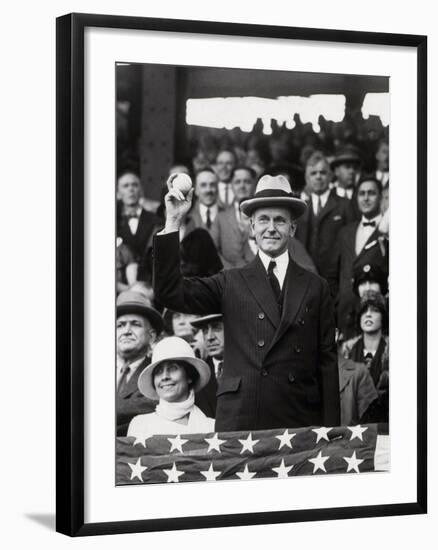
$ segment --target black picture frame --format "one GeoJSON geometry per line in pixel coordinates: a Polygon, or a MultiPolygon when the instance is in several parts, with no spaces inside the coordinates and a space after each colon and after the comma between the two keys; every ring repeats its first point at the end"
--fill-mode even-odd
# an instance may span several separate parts
{"type": "Polygon", "coordinates": [[[427,509],[427,314],[427,202],[427,37],[423,36],[228,23],[86,14],[68,14],[57,19],[57,101],[56,105],[57,125],[56,175],[57,179],[57,397],[57,463],[56,530],[66,535],[77,536],[251,525],[426,513],[427,509]],[[417,388],[418,418],[417,451],[417,499],[410,503],[307,510],[156,519],[100,523],[84,523],[84,377],[84,88],[84,32],[87,27],[166,31],[171,32],[289,39],[416,48],[417,56],[417,90],[418,94],[417,117],[417,273],[418,277],[417,388]]]}

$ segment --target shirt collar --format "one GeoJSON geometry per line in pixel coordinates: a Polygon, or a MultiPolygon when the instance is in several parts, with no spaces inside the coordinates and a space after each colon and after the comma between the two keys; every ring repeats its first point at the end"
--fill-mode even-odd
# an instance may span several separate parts
{"type": "Polygon", "coordinates": [[[143,356],[136,360],[130,363],[123,360],[121,357],[117,356],[117,370],[119,370],[126,366],[129,366],[131,374],[138,368],[141,363],[145,360],[145,356],[143,356]]]}
{"type": "Polygon", "coordinates": [[[199,203],[199,206],[200,212],[202,216],[207,215],[207,209],[210,209],[210,214],[214,215],[217,213],[218,207],[216,203],[209,207],[208,207],[201,203],[199,203]]]}
{"type": "Polygon", "coordinates": [[[312,198],[315,203],[317,201],[319,196],[321,197],[321,202],[324,206],[328,198],[331,191],[331,190],[329,187],[325,192],[320,195],[318,195],[314,193],[312,193],[312,198]]]}
{"type": "Polygon", "coordinates": [[[287,250],[277,257],[273,258],[269,256],[259,249],[259,256],[264,266],[266,271],[268,270],[269,264],[272,260],[276,262],[278,269],[287,269],[289,261],[289,254],[288,250],[287,250]]]}
{"type": "Polygon", "coordinates": [[[382,216],[383,215],[379,214],[377,216],[371,219],[365,218],[367,217],[362,216],[361,221],[362,226],[365,221],[367,223],[374,222],[376,223],[376,226],[377,228],[381,220],[382,216]]]}

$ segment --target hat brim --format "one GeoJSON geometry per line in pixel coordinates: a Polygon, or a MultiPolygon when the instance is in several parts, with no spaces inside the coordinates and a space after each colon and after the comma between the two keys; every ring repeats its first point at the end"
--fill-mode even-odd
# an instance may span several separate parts
{"type": "Polygon", "coordinates": [[[117,306],[117,318],[121,315],[130,314],[136,314],[141,315],[148,319],[155,330],[157,334],[161,333],[164,327],[163,319],[159,312],[152,308],[149,308],[140,304],[134,303],[125,303],[117,306]]]}
{"type": "Polygon", "coordinates": [[[331,169],[335,169],[338,166],[345,163],[350,163],[354,164],[361,165],[361,159],[357,157],[351,156],[352,157],[344,156],[346,157],[341,157],[337,159],[334,159],[331,163],[331,169]]]}
{"type": "Polygon", "coordinates": [[[190,323],[193,327],[198,328],[207,324],[210,322],[215,321],[222,320],[223,318],[222,314],[212,314],[197,319],[193,321],[190,323]]]}
{"type": "Polygon", "coordinates": [[[210,379],[211,372],[207,363],[201,359],[190,357],[174,357],[167,359],[162,359],[153,363],[152,363],[145,368],[140,375],[138,381],[138,387],[140,392],[146,397],[153,400],[159,400],[159,397],[155,389],[153,382],[153,372],[156,366],[164,361],[183,361],[193,366],[199,374],[199,378],[193,388],[195,393],[207,385],[210,379]]]}
{"type": "Polygon", "coordinates": [[[240,209],[246,216],[250,217],[253,212],[258,208],[273,207],[282,207],[290,210],[294,221],[302,216],[307,208],[306,202],[298,198],[288,197],[261,197],[257,198],[254,198],[243,201],[240,205],[240,209]]]}

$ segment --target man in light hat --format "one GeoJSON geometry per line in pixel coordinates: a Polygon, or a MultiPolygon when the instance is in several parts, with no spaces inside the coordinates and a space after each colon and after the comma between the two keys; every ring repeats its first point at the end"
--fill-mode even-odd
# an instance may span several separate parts
{"type": "Polygon", "coordinates": [[[150,362],[149,356],[153,342],[163,329],[163,321],[161,315],[151,307],[150,303],[144,295],[138,292],[130,291],[125,291],[118,296],[116,305],[117,309],[116,337],[117,341],[117,373],[116,377],[117,399],[117,436],[125,436],[130,420],[136,415],[153,411],[156,403],[146,398],[139,392],[137,384],[140,373],[150,362]]]}
{"type": "Polygon", "coordinates": [[[224,342],[224,332],[223,319],[221,314],[213,314],[201,317],[191,322],[192,326],[197,330],[202,330],[204,346],[207,354],[206,361],[210,368],[211,374],[209,382],[201,391],[197,393],[195,401],[198,407],[208,416],[214,418],[216,415],[216,405],[217,401],[216,394],[218,385],[217,380],[222,376],[223,366],[224,342]]]}
{"type": "Polygon", "coordinates": [[[170,190],[166,197],[166,228],[154,238],[154,282],[157,299],[171,309],[206,315],[223,313],[225,339],[223,371],[218,383],[215,430],[220,431],[249,430],[321,425],[328,426],[339,425],[339,388],[336,353],[334,313],[327,282],[297,265],[288,252],[288,244],[295,231],[295,222],[306,209],[306,203],[292,195],[289,182],[283,177],[266,175],[259,180],[254,197],[241,203],[242,212],[251,218],[251,227],[259,252],[253,261],[245,267],[227,270],[207,278],[182,278],[180,267],[178,231],[184,215],[190,208],[193,190],[187,196],[169,186],[170,190]]]}

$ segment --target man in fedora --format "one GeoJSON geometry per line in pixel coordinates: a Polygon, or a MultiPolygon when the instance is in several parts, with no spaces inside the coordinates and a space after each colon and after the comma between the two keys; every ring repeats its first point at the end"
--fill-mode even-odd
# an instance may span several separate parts
{"type": "Polygon", "coordinates": [[[331,163],[331,168],[336,178],[332,185],[336,189],[336,193],[339,197],[343,197],[351,200],[355,191],[355,187],[359,177],[361,165],[361,159],[355,148],[350,146],[340,150],[331,163]]]}
{"type": "Polygon", "coordinates": [[[127,429],[130,421],[135,415],[151,412],[155,409],[156,403],[143,396],[138,389],[137,385],[139,376],[142,371],[150,362],[151,345],[163,329],[163,321],[161,315],[151,307],[150,303],[143,294],[129,290],[123,292],[118,296],[116,305],[117,309],[116,337],[117,341],[117,373],[116,377],[117,403],[117,436],[126,436],[127,429]]]}
{"type": "Polygon", "coordinates": [[[216,415],[216,406],[217,400],[216,396],[218,384],[217,381],[222,375],[223,367],[224,345],[224,332],[223,319],[221,314],[211,314],[199,318],[191,322],[192,326],[197,330],[202,331],[204,345],[206,352],[206,361],[210,368],[211,374],[209,382],[196,396],[195,402],[200,409],[208,416],[214,418],[216,415]]]}
{"type": "Polygon", "coordinates": [[[215,430],[219,431],[252,430],[321,425],[328,426],[339,425],[339,387],[336,354],[334,312],[327,283],[318,276],[298,266],[288,252],[288,244],[295,231],[295,222],[306,210],[306,203],[292,195],[289,182],[283,177],[266,175],[259,180],[254,197],[241,203],[242,212],[251,218],[251,227],[259,252],[253,261],[245,267],[227,270],[206,278],[183,278],[180,272],[178,231],[183,217],[190,207],[193,193],[184,194],[172,188],[166,196],[166,222],[164,230],[154,238],[154,282],[156,295],[160,302],[173,309],[206,315],[222,313],[224,324],[224,361],[222,375],[218,382],[215,430]]]}

